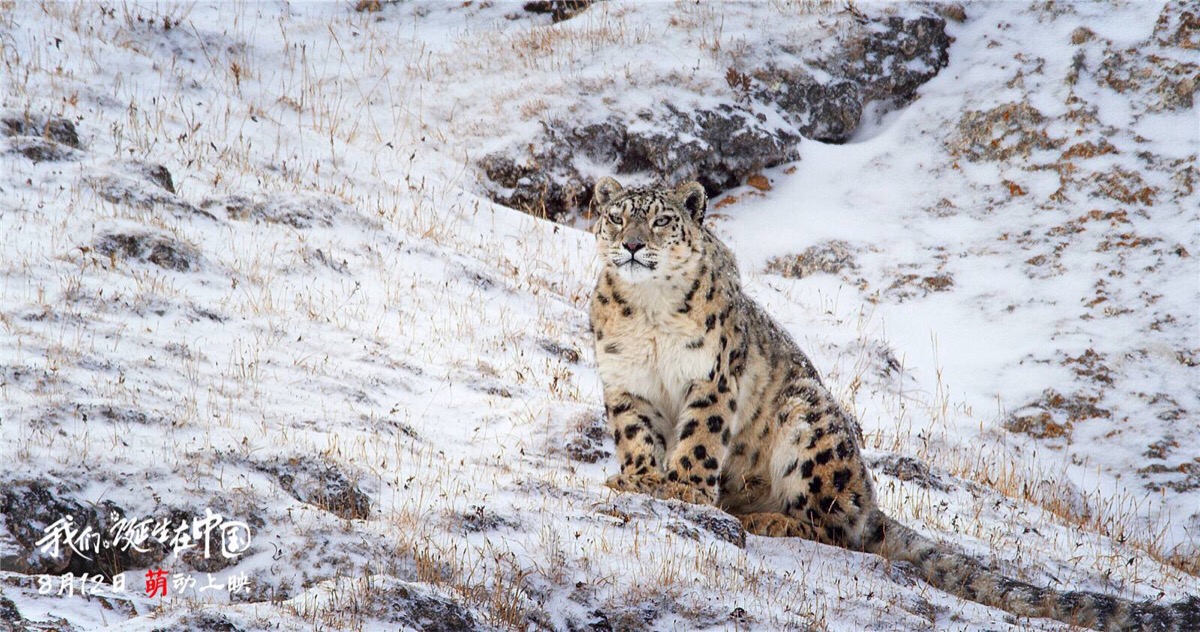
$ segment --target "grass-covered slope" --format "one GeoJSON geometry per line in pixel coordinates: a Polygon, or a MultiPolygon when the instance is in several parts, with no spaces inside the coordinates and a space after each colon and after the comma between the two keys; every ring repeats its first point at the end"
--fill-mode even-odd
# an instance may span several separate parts
{"type": "MultiPolygon", "coordinates": [[[[539,119],[590,118],[668,101],[683,109],[736,97],[728,67],[751,76],[789,44],[815,56],[858,16],[829,7],[600,3],[559,24],[512,3],[383,2],[372,12],[344,3],[54,4],[0,3],[0,472],[0,629],[806,629],[1066,629],[1053,621],[1026,621],[934,591],[901,565],[804,541],[748,537],[720,511],[610,493],[601,483],[614,470],[587,330],[586,301],[596,269],[591,235],[492,204],[480,157],[540,134],[539,119]],[[175,521],[203,516],[206,508],[253,527],[250,551],[233,561],[162,547],[93,560],[38,556],[32,543],[65,512],[104,528],[113,515],[175,521]],[[38,594],[44,578],[66,571],[126,575],[126,591],[98,587],[94,596],[38,594]],[[148,599],[142,578],[157,567],[200,583],[148,599]],[[245,591],[199,591],[211,579],[247,578],[245,591]]],[[[1196,593],[1200,494],[1196,178],[1197,15],[1184,4],[1075,5],[1002,3],[946,9],[950,62],[901,110],[866,109],[860,130],[841,146],[801,140],[797,158],[714,200],[712,225],[740,255],[746,288],[791,330],[862,424],[885,509],[909,525],[1035,583],[1171,601],[1196,593]]],[[[860,5],[872,17],[926,9],[860,5]]],[[[616,167],[579,158],[583,175],[616,167]]]]}

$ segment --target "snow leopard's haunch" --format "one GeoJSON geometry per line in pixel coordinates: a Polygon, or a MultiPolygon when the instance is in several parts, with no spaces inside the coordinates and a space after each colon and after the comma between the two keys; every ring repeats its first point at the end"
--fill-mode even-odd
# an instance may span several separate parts
{"type": "Polygon", "coordinates": [[[771,536],[796,536],[913,564],[929,583],[952,594],[1028,617],[1045,617],[1102,630],[1200,630],[1200,597],[1175,604],[1135,603],[1096,593],[1055,591],[1003,577],[969,557],[938,544],[887,517],[878,508],[871,478],[861,456],[857,424],[837,403],[808,359],[785,331],[742,291],[733,254],[702,224],[708,201],[701,185],[692,181],[675,189],[626,189],[611,178],[602,178],[595,186],[598,245],[604,266],[591,301],[591,322],[608,419],[622,470],[606,483],[612,488],[719,507],[739,518],[749,533],[771,536]]]}

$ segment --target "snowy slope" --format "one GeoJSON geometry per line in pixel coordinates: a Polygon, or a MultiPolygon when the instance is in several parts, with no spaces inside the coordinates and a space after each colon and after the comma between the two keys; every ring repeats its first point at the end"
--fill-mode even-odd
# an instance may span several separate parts
{"type": "MultiPolygon", "coordinates": [[[[1024,620],[943,594],[880,559],[802,541],[748,538],[721,512],[611,493],[601,483],[613,469],[587,330],[586,303],[596,269],[591,235],[497,206],[482,197],[473,161],[501,142],[533,134],[539,117],[660,98],[695,106],[732,54],[745,63],[785,34],[817,47],[835,16],[765,3],[698,9],[685,4],[603,3],[560,25],[508,3],[401,2],[359,13],[349,4],[11,4],[0,12],[0,141],[0,454],[7,463],[0,495],[0,559],[24,559],[20,530],[65,508],[118,507],[127,516],[179,519],[212,510],[254,527],[250,550],[231,564],[153,551],[126,564],[129,590],[95,595],[40,595],[38,575],[0,570],[0,612],[36,629],[457,629],[1066,629],[1055,622],[1024,620]],[[667,52],[644,62],[665,76],[679,67],[700,69],[660,92],[632,81],[627,102],[607,103],[599,82],[657,45],[667,52]],[[142,577],[154,567],[218,582],[247,577],[247,591],[174,590],[166,599],[146,597],[142,577]]],[[[788,327],[862,422],[884,507],[899,519],[1032,582],[1168,601],[1200,593],[1200,357],[1195,89],[1200,42],[1182,4],[1075,5],[968,4],[947,66],[907,108],[867,122],[850,144],[800,143],[801,161],[766,172],[772,188],[742,187],[715,201],[712,225],[739,253],[747,289],[788,327]],[[819,259],[835,239],[842,264],[795,274],[797,254],[819,259]]]]}

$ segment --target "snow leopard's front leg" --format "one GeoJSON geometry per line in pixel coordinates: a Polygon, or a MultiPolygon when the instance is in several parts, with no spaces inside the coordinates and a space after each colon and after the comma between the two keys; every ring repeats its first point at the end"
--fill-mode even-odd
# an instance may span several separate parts
{"type": "Polygon", "coordinates": [[[609,478],[607,485],[616,490],[654,494],[665,482],[663,471],[665,465],[666,441],[665,433],[670,425],[662,414],[646,398],[621,390],[605,389],[606,410],[622,472],[609,478]]]}
{"type": "Polygon", "coordinates": [[[678,433],[676,446],[667,459],[667,482],[655,495],[661,498],[673,498],[696,504],[715,504],[719,493],[718,485],[736,415],[736,382],[728,372],[726,358],[720,358],[708,378],[694,382],[689,390],[676,426],[678,433]]]}

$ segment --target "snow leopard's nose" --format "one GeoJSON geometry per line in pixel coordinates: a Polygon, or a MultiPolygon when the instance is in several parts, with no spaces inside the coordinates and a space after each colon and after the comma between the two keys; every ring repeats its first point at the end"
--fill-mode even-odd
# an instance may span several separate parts
{"type": "Polygon", "coordinates": [[[624,248],[629,251],[631,255],[644,248],[645,247],[645,243],[639,240],[637,241],[627,241],[623,242],[624,248]]]}

